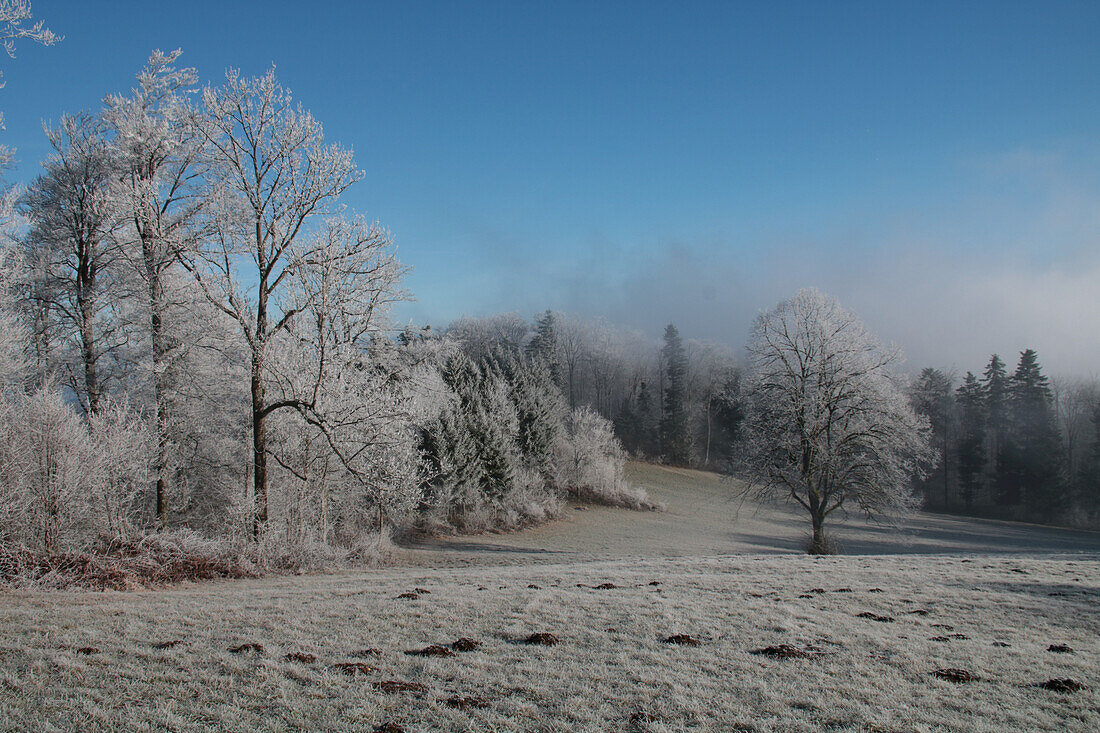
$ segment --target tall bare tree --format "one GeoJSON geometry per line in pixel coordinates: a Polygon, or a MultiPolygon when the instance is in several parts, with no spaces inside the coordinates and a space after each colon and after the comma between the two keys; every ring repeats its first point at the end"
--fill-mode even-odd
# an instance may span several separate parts
{"type": "Polygon", "coordinates": [[[37,271],[32,295],[45,313],[37,326],[47,329],[50,316],[59,317],[61,334],[75,345],[79,364],[64,364],[61,369],[88,415],[97,412],[112,376],[110,367],[128,338],[125,321],[119,311],[124,285],[119,272],[120,253],[115,236],[119,221],[109,198],[115,172],[102,125],[94,115],[82,114],[63,117],[58,128],[46,130],[55,152],[43,165],[45,170],[27,189],[20,205],[32,224],[25,240],[27,259],[37,271]]]}
{"type": "Polygon", "coordinates": [[[269,350],[275,338],[288,329],[300,307],[288,297],[296,269],[307,266],[309,254],[308,234],[314,221],[335,212],[340,195],[361,177],[349,149],[325,143],[321,124],[307,111],[292,102],[291,95],[277,81],[273,70],[259,78],[244,78],[231,69],[224,87],[203,89],[204,111],[197,126],[208,148],[210,169],[207,176],[208,234],[183,260],[212,304],[238,322],[249,352],[254,503],[252,534],[257,538],[268,520],[268,491],[266,419],[284,404],[269,401],[266,391],[269,350]]]}
{"type": "Polygon", "coordinates": [[[178,265],[179,250],[193,237],[195,220],[202,201],[195,187],[202,173],[202,143],[192,123],[193,117],[185,96],[198,82],[194,69],[174,67],[181,51],[166,53],[156,50],[137,78],[138,83],[129,96],[113,95],[106,99],[104,118],[112,136],[110,152],[118,168],[114,193],[120,216],[129,222],[125,234],[134,250],[135,271],[143,282],[152,360],[152,390],[159,444],[154,458],[156,519],[163,528],[168,519],[169,443],[169,360],[177,350],[164,323],[169,305],[165,287],[167,270],[178,265]]]}

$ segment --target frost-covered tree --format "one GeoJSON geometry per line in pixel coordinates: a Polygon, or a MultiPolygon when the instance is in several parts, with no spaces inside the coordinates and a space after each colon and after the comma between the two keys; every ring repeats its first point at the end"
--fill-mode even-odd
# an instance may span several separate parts
{"type": "MultiPolygon", "coordinates": [[[[45,26],[45,21],[41,20],[28,23],[34,17],[29,0],[0,0],[0,39],[9,58],[15,58],[16,40],[25,39],[48,47],[63,39],[45,26]]],[[[0,146],[0,163],[10,159],[11,149],[0,146]]],[[[0,89],[6,84],[0,71],[0,89]]],[[[2,112],[0,114],[0,129],[4,129],[2,112]]]]}
{"type": "Polygon", "coordinates": [[[259,78],[244,78],[231,69],[224,87],[203,90],[204,111],[196,126],[207,147],[206,219],[208,232],[199,245],[185,255],[184,261],[210,302],[238,323],[249,351],[254,505],[252,535],[257,538],[268,520],[268,492],[266,419],[272,412],[287,405],[267,398],[269,351],[273,342],[288,329],[299,310],[287,298],[291,293],[290,283],[297,269],[308,266],[313,241],[307,236],[325,216],[336,212],[339,196],[362,176],[349,149],[325,142],[321,125],[307,110],[293,104],[290,94],[277,82],[273,70],[259,78]]]}
{"type": "Polygon", "coordinates": [[[59,127],[46,132],[55,153],[43,163],[44,170],[25,192],[20,206],[32,224],[25,238],[25,260],[32,269],[31,299],[37,309],[36,327],[40,352],[51,350],[56,357],[39,357],[48,364],[53,361],[87,413],[95,413],[126,360],[121,356],[130,336],[125,301],[130,285],[123,273],[121,252],[116,236],[120,221],[110,196],[117,169],[100,121],[92,115],[63,116],[59,127]]]}
{"type": "Polygon", "coordinates": [[[743,471],[750,491],[795,502],[809,512],[812,528],[811,552],[827,551],[825,523],[830,514],[854,504],[868,515],[895,519],[905,516],[919,503],[910,490],[911,478],[933,459],[928,422],[913,411],[902,387],[888,369],[900,358],[898,350],[883,347],[854,315],[842,308],[833,298],[813,289],[805,290],[757,318],[747,348],[749,359],[749,412],[745,431],[743,471]]]}
{"type": "Polygon", "coordinates": [[[446,330],[446,335],[461,346],[470,358],[478,362],[496,353],[503,351],[513,353],[521,351],[527,339],[529,331],[529,324],[516,313],[505,313],[482,318],[463,317],[450,324],[446,330]]]}
{"type": "Polygon", "coordinates": [[[949,441],[952,437],[951,426],[953,412],[952,391],[953,385],[951,377],[941,370],[927,366],[921,371],[910,388],[910,395],[914,409],[920,415],[928,419],[932,429],[932,438],[934,449],[937,453],[936,468],[927,478],[918,484],[927,497],[935,493],[942,493],[944,507],[949,506],[949,489],[951,484],[949,441]]]}
{"type": "Polygon", "coordinates": [[[170,305],[165,283],[170,269],[178,266],[179,251],[195,237],[194,226],[202,201],[197,191],[203,146],[192,122],[193,114],[185,96],[198,84],[195,69],[174,66],[181,52],[164,53],[154,50],[129,96],[113,95],[106,99],[103,117],[111,137],[109,152],[117,169],[113,193],[119,219],[127,224],[119,233],[129,250],[134,272],[141,281],[151,355],[152,397],[159,439],[153,460],[155,468],[155,513],[163,527],[168,517],[169,444],[170,362],[179,350],[164,322],[170,305]]]}
{"type": "Polygon", "coordinates": [[[535,319],[535,333],[525,347],[526,354],[531,358],[544,364],[549,371],[554,382],[560,389],[564,390],[564,381],[555,315],[551,310],[547,310],[535,319]]]}

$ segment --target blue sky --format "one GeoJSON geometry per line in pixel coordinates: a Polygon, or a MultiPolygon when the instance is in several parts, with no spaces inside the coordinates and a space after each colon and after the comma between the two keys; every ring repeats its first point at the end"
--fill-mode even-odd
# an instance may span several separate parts
{"type": "Polygon", "coordinates": [[[20,166],[9,178],[27,179],[46,152],[40,121],[96,105],[106,93],[127,89],[152,48],[180,48],[205,81],[217,83],[229,65],[257,75],[274,62],[281,81],[324,123],[328,137],[354,147],[367,178],[350,193],[347,203],[393,230],[417,302],[401,307],[399,317],[438,324],[460,315],[515,310],[527,316],[548,307],[593,314],[655,335],[671,319],[689,336],[740,345],[755,314],[804,286],[822,287],[861,314],[881,337],[902,344],[913,362],[976,370],[989,352],[1037,348],[1053,372],[1100,372],[1100,11],[1100,3],[528,3],[406,3],[160,2],[33,2],[34,12],[66,39],[52,49],[20,44],[17,59],[0,59],[7,85],[0,93],[7,126],[0,140],[19,149],[20,166]]]}

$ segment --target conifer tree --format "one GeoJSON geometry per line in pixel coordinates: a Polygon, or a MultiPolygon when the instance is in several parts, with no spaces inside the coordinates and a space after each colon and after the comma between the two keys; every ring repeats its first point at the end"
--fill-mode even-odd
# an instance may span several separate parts
{"type": "Polygon", "coordinates": [[[518,424],[517,442],[525,464],[534,470],[545,482],[554,483],[554,450],[560,435],[564,417],[563,397],[553,379],[549,367],[542,359],[526,357],[520,354],[502,354],[494,356],[495,368],[509,384],[518,424]]]}
{"type": "Polygon", "coordinates": [[[672,465],[687,465],[691,458],[691,439],[688,426],[686,385],[687,377],[687,358],[678,331],[673,324],[669,324],[665,330],[662,354],[665,365],[666,385],[660,427],[661,451],[666,462],[672,465]]]}
{"type": "Polygon", "coordinates": [[[527,345],[525,351],[528,357],[535,361],[541,361],[549,371],[554,384],[563,391],[565,383],[559,348],[556,322],[553,312],[548,309],[536,319],[535,328],[535,334],[527,345]]]}
{"type": "Polygon", "coordinates": [[[1093,428],[1093,440],[1091,450],[1081,466],[1077,484],[1079,495],[1075,497],[1078,506],[1083,508],[1085,520],[1094,520],[1100,512],[1100,401],[1094,406],[1091,420],[1093,428]]]}
{"type": "Polygon", "coordinates": [[[950,481],[948,444],[951,410],[951,379],[941,370],[929,367],[923,369],[913,387],[911,396],[914,410],[928,419],[932,429],[932,443],[937,454],[937,465],[927,478],[920,482],[925,494],[937,493],[937,489],[942,490],[943,506],[947,507],[949,503],[949,489],[950,481]]]}
{"type": "Polygon", "coordinates": [[[1063,507],[1062,483],[1059,471],[1061,440],[1054,417],[1049,379],[1043,374],[1035,350],[1027,349],[1021,353],[1017,368],[1010,381],[1010,398],[1011,458],[1007,480],[1011,495],[1018,503],[1021,499],[1029,511],[1029,517],[1049,518],[1063,507]]]}
{"type": "Polygon", "coordinates": [[[1006,504],[1014,503],[1011,490],[1008,484],[1006,460],[1010,451],[1009,442],[1009,383],[1004,363],[997,354],[992,354],[983,375],[982,385],[985,402],[985,413],[987,422],[986,453],[988,457],[989,484],[1000,502],[1006,504]]]}
{"type": "Polygon", "coordinates": [[[971,510],[981,484],[981,479],[986,461],[986,434],[985,395],[978,378],[971,372],[967,372],[964,382],[956,391],[956,399],[959,409],[959,429],[957,437],[956,456],[957,470],[962,498],[967,511],[971,510]]]}

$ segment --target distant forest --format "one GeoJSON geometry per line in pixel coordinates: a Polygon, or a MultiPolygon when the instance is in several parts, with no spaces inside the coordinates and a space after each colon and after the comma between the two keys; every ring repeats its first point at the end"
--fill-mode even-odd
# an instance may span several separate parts
{"type": "MultiPolygon", "coordinates": [[[[960,379],[944,369],[925,367],[908,385],[913,408],[930,421],[938,462],[925,478],[913,482],[928,509],[980,516],[1084,526],[1100,524],[1100,381],[1093,379],[1052,380],[1044,374],[1036,350],[1021,351],[1014,371],[995,353],[978,375],[969,371],[960,379]]],[[[739,430],[744,414],[740,367],[733,350],[715,344],[682,339],[675,325],[666,326],[662,343],[654,343],[638,333],[547,311],[535,320],[526,350],[543,358],[572,407],[587,405],[611,421],[626,451],[639,458],[674,465],[731,471],[738,449],[739,430]]],[[[519,336],[524,332],[518,316],[504,315],[481,322],[457,321],[449,333],[469,332],[478,329],[519,336]]]]}

